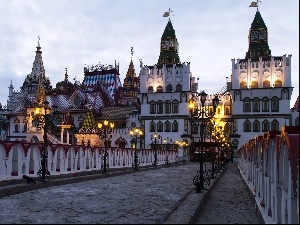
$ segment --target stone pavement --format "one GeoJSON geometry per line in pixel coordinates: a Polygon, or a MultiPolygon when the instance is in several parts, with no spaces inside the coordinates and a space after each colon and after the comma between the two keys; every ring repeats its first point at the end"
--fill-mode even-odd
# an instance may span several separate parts
{"type": "Polygon", "coordinates": [[[226,170],[223,175],[219,178],[218,185],[213,186],[209,193],[209,197],[202,209],[199,213],[195,224],[263,224],[264,222],[260,213],[256,206],[255,199],[249,188],[244,181],[241,176],[240,171],[236,163],[229,163],[226,170]]]}
{"type": "MultiPolygon", "coordinates": [[[[11,191],[8,188],[0,187],[0,193],[3,193],[0,199],[0,223],[29,223],[34,224],[49,223],[99,223],[103,224],[116,223],[120,224],[124,223],[131,224],[157,224],[161,223],[170,224],[185,224],[199,222],[199,213],[203,207],[212,195],[210,191],[225,184],[219,183],[223,175],[232,184],[237,184],[237,178],[232,178],[228,170],[233,166],[237,169],[236,165],[229,163],[227,167],[217,179],[211,180],[211,184],[208,190],[201,193],[197,193],[192,182],[194,176],[199,168],[199,164],[191,162],[184,164],[176,164],[169,166],[163,166],[144,168],[140,168],[137,172],[132,169],[123,171],[110,171],[106,174],[88,174],[78,177],[64,177],[63,175],[46,183],[28,184],[23,179],[21,184],[9,184],[11,191]]],[[[253,211],[255,205],[247,204],[248,210],[244,210],[244,214],[253,211]]],[[[234,214],[240,214],[241,210],[240,205],[236,204],[234,214]]],[[[222,188],[223,190],[230,189],[231,185],[227,183],[222,188]]],[[[228,202],[224,201],[223,206],[227,206],[233,202],[228,202]]],[[[228,214],[227,212],[222,214],[224,219],[228,214]]],[[[205,223],[209,222],[213,220],[207,218],[205,223]]],[[[242,223],[244,222],[237,219],[235,222],[242,223]]],[[[245,190],[245,185],[239,189],[245,190]]],[[[242,219],[242,215],[238,217],[242,219]]],[[[201,212],[204,213],[205,209],[201,212]]]]}

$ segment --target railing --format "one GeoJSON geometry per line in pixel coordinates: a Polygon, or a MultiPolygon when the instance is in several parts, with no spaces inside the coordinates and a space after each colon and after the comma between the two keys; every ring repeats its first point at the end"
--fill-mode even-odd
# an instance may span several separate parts
{"type": "MultiPolygon", "coordinates": [[[[48,156],[46,162],[47,166],[47,170],[52,175],[66,174],[71,173],[84,171],[101,170],[103,160],[104,148],[100,147],[90,147],[75,145],[52,144],[47,147],[48,156]]],[[[21,178],[24,175],[36,177],[41,166],[41,155],[43,144],[39,142],[35,143],[22,142],[18,141],[12,142],[4,142],[0,141],[0,180],[21,178]]],[[[135,149],[107,148],[108,157],[107,162],[110,168],[131,168],[134,163],[134,153],[135,149]]],[[[140,167],[152,165],[154,161],[154,150],[148,149],[140,149],[138,152],[138,162],[140,167]]],[[[178,152],[174,150],[167,151],[161,150],[157,150],[157,161],[158,165],[164,165],[165,163],[166,156],[168,156],[168,160],[171,164],[177,162],[178,156],[178,152]]]]}
{"type": "Polygon", "coordinates": [[[238,161],[239,167],[244,178],[256,199],[257,206],[263,216],[266,223],[285,224],[299,224],[299,152],[299,126],[284,126],[280,132],[268,132],[263,136],[259,136],[247,142],[238,152],[238,161]]]}

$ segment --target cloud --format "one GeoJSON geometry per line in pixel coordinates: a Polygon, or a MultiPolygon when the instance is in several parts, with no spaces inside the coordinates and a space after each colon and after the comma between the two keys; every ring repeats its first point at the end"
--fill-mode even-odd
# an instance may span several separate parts
{"type": "MultiPolygon", "coordinates": [[[[158,62],[160,39],[168,19],[161,17],[165,11],[172,10],[171,18],[180,46],[179,55],[182,62],[191,62],[191,70],[193,75],[200,78],[199,88],[211,94],[221,89],[226,83],[226,77],[231,75],[231,58],[244,58],[248,47],[248,33],[255,14],[256,8],[249,8],[251,1],[237,1],[233,0],[223,1],[213,0],[209,1],[149,0],[129,0],[125,1],[117,0],[91,0],[87,1],[73,0],[55,0],[44,2],[36,0],[28,1],[14,0],[14,1],[0,1],[1,14],[0,19],[0,75],[2,86],[0,93],[0,102],[5,105],[8,98],[8,87],[12,79],[15,90],[19,90],[27,74],[31,73],[37,44],[37,37],[40,36],[46,75],[50,77],[53,86],[64,79],[65,69],[67,67],[70,81],[75,77],[79,80],[83,80],[83,68],[85,64],[90,66],[99,63],[114,64],[115,60],[120,66],[120,75],[122,84],[127,71],[131,56],[130,49],[134,47],[133,60],[137,75],[139,71],[139,58],[146,65],[153,65],[158,62]],[[206,84],[201,88],[201,83],[206,84]]],[[[269,32],[269,45],[273,55],[280,56],[287,54],[292,54],[292,83],[295,87],[293,93],[291,107],[299,94],[299,28],[299,1],[293,0],[287,2],[278,0],[261,2],[259,9],[269,32]]]]}

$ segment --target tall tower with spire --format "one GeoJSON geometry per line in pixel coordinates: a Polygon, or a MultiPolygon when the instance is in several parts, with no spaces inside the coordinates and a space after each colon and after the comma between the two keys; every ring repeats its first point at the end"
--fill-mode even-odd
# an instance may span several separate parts
{"type": "Polygon", "coordinates": [[[270,131],[281,130],[282,126],[291,124],[290,101],[293,89],[291,85],[291,55],[273,56],[269,47],[268,40],[269,40],[268,29],[262,17],[256,2],[253,2],[250,7],[257,7],[253,21],[249,30],[248,43],[248,50],[245,55],[245,59],[232,59],[232,67],[231,86],[230,93],[232,97],[232,119],[234,123],[233,129],[235,132],[231,139],[236,149],[243,145],[248,140],[253,138],[258,135],[270,131]]]}
{"type": "MultiPolygon", "coordinates": [[[[141,102],[141,121],[145,135],[145,137],[150,137],[156,133],[160,135],[162,139],[166,139],[165,143],[174,144],[176,139],[179,141],[186,141],[188,144],[189,136],[189,128],[188,116],[189,118],[188,104],[194,81],[195,80],[190,71],[190,62],[181,62],[179,55],[179,46],[174,28],[170,19],[169,18],[160,40],[160,51],[157,63],[153,66],[141,65],[140,76],[140,89],[139,98],[141,102]]],[[[145,141],[145,148],[149,148],[153,147],[150,139],[145,141]]],[[[166,146],[160,143],[157,149],[164,149],[166,146]]],[[[169,17],[169,12],[166,12],[163,17],[169,17]]],[[[172,148],[178,145],[167,145],[172,148]]]]}
{"type": "Polygon", "coordinates": [[[41,79],[43,85],[46,93],[50,92],[52,89],[51,83],[49,79],[49,77],[46,77],[43,63],[42,54],[40,43],[40,37],[38,37],[38,44],[36,48],[36,53],[31,73],[27,75],[23,84],[21,88],[22,92],[26,93],[30,95],[31,94],[35,95],[39,84],[41,79]]]}
{"type": "Polygon", "coordinates": [[[137,103],[139,102],[138,97],[137,98],[140,88],[140,78],[136,76],[135,69],[134,67],[132,57],[133,59],[133,47],[131,47],[131,58],[128,69],[126,75],[125,80],[124,78],[123,86],[118,88],[118,94],[120,98],[118,98],[118,104],[121,105],[130,105],[134,102],[137,103]]]}
{"type": "Polygon", "coordinates": [[[40,43],[40,39],[38,36],[38,44],[36,48],[36,53],[31,73],[26,76],[22,86],[20,87],[21,91],[13,91],[12,81],[10,86],[9,87],[9,94],[7,102],[7,107],[9,110],[13,110],[20,106],[21,102],[25,101],[25,97],[31,100],[32,102],[35,98],[39,87],[44,89],[45,94],[49,93],[52,89],[51,83],[48,77],[45,76],[45,71],[42,58],[42,53],[40,43]]]}

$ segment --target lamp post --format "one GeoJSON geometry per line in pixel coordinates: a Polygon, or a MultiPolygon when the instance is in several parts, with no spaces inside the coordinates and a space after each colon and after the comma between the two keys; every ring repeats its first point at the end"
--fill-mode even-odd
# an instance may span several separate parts
{"type": "Polygon", "coordinates": [[[104,148],[103,165],[102,164],[101,169],[103,169],[103,173],[106,173],[107,170],[109,166],[108,167],[106,160],[107,162],[107,142],[108,142],[107,138],[109,139],[111,138],[108,138],[108,134],[110,134],[111,133],[113,128],[114,128],[114,123],[110,123],[106,120],[105,119],[102,125],[102,123],[98,123],[98,127],[99,137],[103,139],[104,137],[104,148]]]}
{"type": "Polygon", "coordinates": [[[156,133],[153,135],[151,135],[151,140],[153,145],[154,143],[154,161],[153,166],[156,167],[157,163],[157,147],[158,139],[160,139],[160,135],[157,135],[156,133]]]}
{"type": "Polygon", "coordinates": [[[43,148],[41,156],[41,167],[37,174],[41,179],[42,183],[46,181],[46,177],[49,178],[50,176],[50,174],[47,168],[47,157],[48,159],[47,144],[48,140],[47,139],[47,132],[48,130],[51,126],[51,120],[47,117],[49,117],[49,114],[47,114],[47,109],[51,110],[50,105],[49,107],[49,102],[45,100],[42,105],[38,106],[40,107],[35,108],[34,114],[36,123],[36,127],[40,129],[43,129],[44,133],[43,134],[43,148]],[[44,108],[44,114],[40,114],[40,109],[41,107],[44,108]]]}
{"type": "Polygon", "coordinates": [[[142,129],[141,131],[139,128],[135,128],[134,130],[130,130],[130,134],[133,138],[132,142],[133,140],[135,144],[134,145],[134,150],[135,148],[134,155],[134,167],[137,171],[138,167],[138,158],[137,145],[137,141],[140,140],[141,136],[142,135],[143,135],[142,129]]]}
{"type": "Polygon", "coordinates": [[[215,96],[213,100],[212,98],[213,106],[213,111],[210,112],[205,104],[207,94],[203,91],[200,93],[197,92],[192,94],[192,98],[189,101],[189,107],[191,115],[191,126],[193,126],[193,123],[200,120],[200,133],[201,147],[199,159],[200,169],[199,171],[194,178],[195,183],[194,184],[196,187],[197,192],[201,193],[205,188],[204,187],[204,173],[203,175],[204,154],[203,149],[204,151],[204,128],[206,125],[206,121],[213,118],[217,107],[219,102],[219,100],[217,96],[215,96]],[[195,107],[195,102],[200,96],[200,100],[201,104],[202,105],[195,107]]]}

